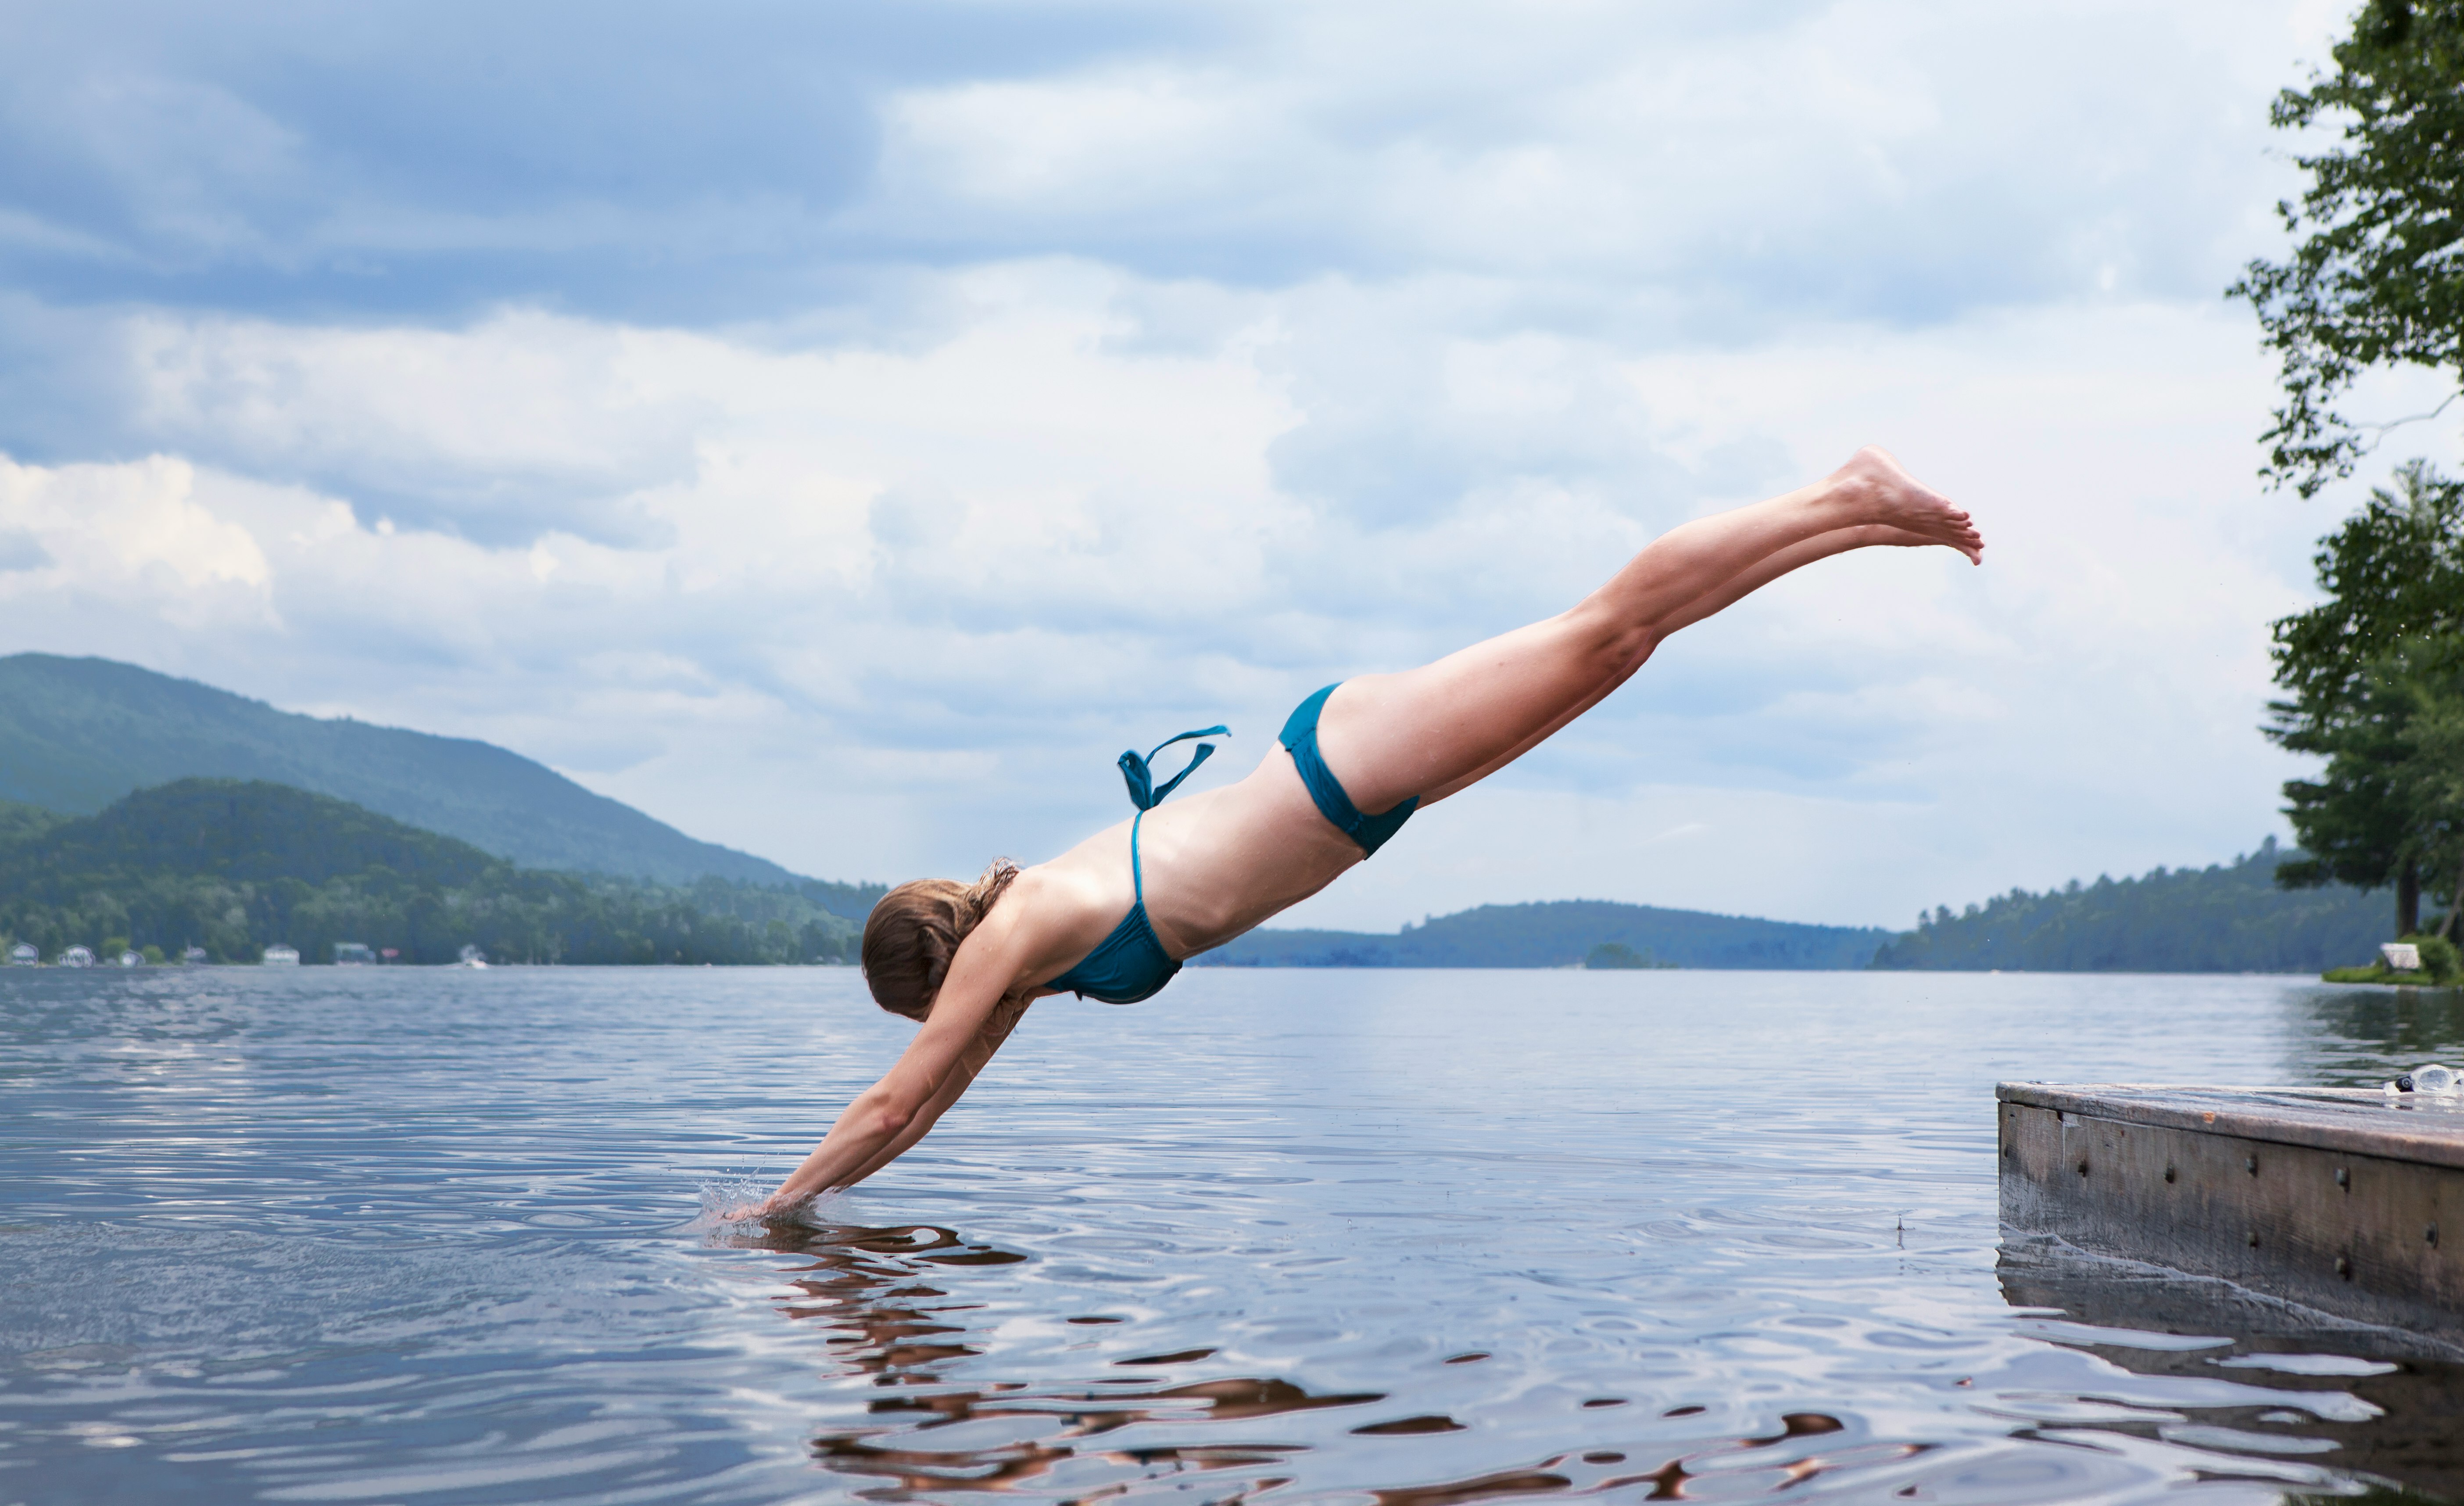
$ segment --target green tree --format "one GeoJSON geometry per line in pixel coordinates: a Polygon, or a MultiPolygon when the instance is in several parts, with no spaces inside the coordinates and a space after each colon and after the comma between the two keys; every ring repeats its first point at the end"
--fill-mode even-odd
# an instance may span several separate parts
{"type": "Polygon", "coordinates": [[[2294,159],[2311,179],[2299,202],[2277,206],[2286,230],[2301,238],[2286,262],[2253,261],[2230,293],[2252,302],[2280,364],[2284,399],[2264,437],[2272,449],[2265,476],[2308,497],[2332,478],[2347,476],[2390,425],[2357,425],[2335,409],[2361,371],[2377,366],[2419,366],[2464,376],[2464,0],[2373,0],[2355,14],[2350,34],[2331,50],[2336,69],[2277,98],[2270,118],[2278,128],[2305,130],[2338,120],[2343,126],[2335,146],[2294,159]]]}
{"type": "Polygon", "coordinates": [[[2387,675],[2391,690],[2404,698],[2407,713],[2393,776],[2397,793],[2410,814],[2419,859],[2447,890],[2450,899],[2447,913],[2433,933],[2453,941],[2464,941],[2464,636],[2426,640],[2402,655],[2387,675]]]}
{"type": "Polygon", "coordinates": [[[2456,768],[2447,729],[2464,656],[2464,486],[2415,461],[2398,470],[2395,489],[2375,489],[2366,504],[2322,543],[2315,563],[2327,601],[2274,624],[2276,680],[2287,698],[2272,703],[2268,736],[2293,751],[2323,756],[2328,763],[2319,778],[2287,783],[2288,814],[2309,857],[2278,869],[2277,881],[2294,888],[2343,881],[2365,889],[2395,887],[2398,935],[2416,931],[2423,876],[2451,891],[2453,802],[2441,793],[2456,768]]]}

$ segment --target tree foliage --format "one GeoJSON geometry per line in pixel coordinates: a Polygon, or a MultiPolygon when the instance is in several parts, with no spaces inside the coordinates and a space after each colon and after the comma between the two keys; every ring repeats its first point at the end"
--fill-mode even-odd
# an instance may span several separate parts
{"type": "Polygon", "coordinates": [[[2450,941],[2464,938],[2464,633],[2422,640],[2392,658],[2385,672],[2388,695],[2401,698],[2405,720],[2398,734],[2393,777],[2397,797],[2405,805],[2420,863],[2432,875],[2431,889],[2444,891],[2450,900],[2447,915],[2433,930],[2450,941]]]}
{"type": "Polygon", "coordinates": [[[2397,889],[2397,932],[2416,929],[2418,897],[2425,876],[2432,890],[2455,893],[2459,820],[2456,786],[2464,749],[2464,484],[2444,478],[2417,460],[2398,470],[2395,488],[2374,490],[2367,503],[2322,542],[2315,562],[2326,601],[2274,624],[2275,678],[2287,697],[2272,703],[2267,735],[2289,749],[2328,760],[2318,778],[2287,782],[2288,814],[2308,857],[2281,868],[2277,880],[2294,887],[2333,882],[2397,889]]]}
{"type": "Polygon", "coordinates": [[[708,878],[678,888],[515,867],[465,843],[400,824],[347,803],[270,783],[188,779],[131,795],[89,818],[1,827],[0,877],[0,940],[32,941],[48,958],[76,943],[101,951],[110,941],[177,952],[202,946],[214,961],[254,962],[271,942],[290,943],[310,963],[329,960],[338,941],[393,949],[403,962],[449,963],[470,944],[505,963],[760,963],[850,961],[859,926],[794,889],[708,878]]]}
{"type": "Polygon", "coordinates": [[[2018,889],[1955,915],[1945,906],[1880,950],[1871,965],[1890,969],[2186,972],[2315,972],[2329,964],[2367,960],[2383,931],[2376,911],[2352,889],[2288,895],[2274,883],[2280,864],[2300,859],[2278,849],[2271,838],[2250,855],[2201,870],[2159,868],[2139,878],[2110,879],[2036,894],[2018,889]]]}
{"type": "Polygon", "coordinates": [[[33,836],[62,823],[67,818],[38,807],[0,799],[0,845],[33,836]]]}
{"type": "Polygon", "coordinates": [[[2336,408],[2362,370],[2409,365],[2464,375],[2464,0],[2372,0],[2355,15],[2350,34],[2332,49],[2335,70],[2278,96],[2270,115],[2276,127],[2303,130],[2340,122],[2336,145],[2294,159],[2311,179],[2299,203],[2278,204],[2284,226],[2299,239],[2287,261],[2255,260],[2230,292],[2252,302],[2280,364],[2284,402],[2276,410],[2267,476],[2308,496],[2331,479],[2346,476],[2374,444],[2376,429],[2348,421],[2336,408]]]}

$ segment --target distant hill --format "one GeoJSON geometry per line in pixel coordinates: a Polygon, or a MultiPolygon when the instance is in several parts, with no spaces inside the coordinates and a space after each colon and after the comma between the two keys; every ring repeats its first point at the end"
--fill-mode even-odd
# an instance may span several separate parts
{"type": "Polygon", "coordinates": [[[2155,870],[2140,878],[2101,879],[2038,895],[2016,890],[1956,915],[1942,907],[1912,932],[1811,925],[1597,901],[1484,906],[1389,933],[1262,929],[1191,960],[1191,966],[1552,967],[1577,964],[1772,969],[1877,968],[1981,970],[2310,973],[2368,960],[2390,932],[2391,899],[2347,888],[2288,891],[2274,887],[2275,868],[2300,855],[2270,840],[2251,854],[2202,870],[2155,870]]]}
{"type": "Polygon", "coordinates": [[[290,713],[215,688],[103,659],[28,653],[0,658],[0,801],[20,802],[67,815],[91,814],[134,790],[189,777],[264,780],[332,796],[529,867],[590,872],[679,884],[709,875],[747,883],[806,885],[815,903],[861,919],[882,889],[804,879],[765,859],[695,839],[517,754],[485,742],[290,713]]]}
{"type": "Polygon", "coordinates": [[[1820,969],[1861,968],[1893,934],[1882,929],[1812,925],[1592,900],[1485,906],[1436,919],[1393,934],[1266,929],[1255,931],[1191,960],[1194,966],[1551,967],[1575,965],[1604,944],[1622,945],[1638,955],[1639,964],[1712,968],[1820,969]]]}
{"type": "Polygon", "coordinates": [[[330,960],[337,941],[394,949],[405,962],[450,963],[470,943],[499,961],[590,963],[782,963],[851,960],[860,927],[787,888],[761,888],[706,876],[687,889],[520,868],[473,846],[323,795],[266,782],[187,779],[132,793],[90,817],[14,822],[0,808],[0,941],[31,941],[48,958],[79,943],[99,953],[152,944],[169,956],[199,945],[215,961],[254,962],[269,943],[288,942],[313,963],[330,960]]]}
{"type": "Polygon", "coordinates": [[[2227,865],[2169,871],[2160,867],[2138,878],[2098,880],[2038,895],[2017,890],[1954,915],[1946,907],[1879,951],[1875,967],[1964,970],[2318,973],[2331,966],[2365,963],[2391,935],[2392,899],[2345,887],[2287,891],[2274,886],[2275,869],[2300,854],[2277,847],[2272,836],[2256,851],[2227,865]]]}
{"type": "Polygon", "coordinates": [[[32,895],[56,902],[74,899],[81,889],[162,875],[265,883],[291,879],[314,887],[339,877],[366,875],[379,870],[403,882],[450,886],[470,884],[493,869],[511,866],[474,846],[401,823],[358,806],[288,786],[261,782],[188,779],[133,793],[92,816],[57,821],[0,846],[0,895],[32,895]]]}

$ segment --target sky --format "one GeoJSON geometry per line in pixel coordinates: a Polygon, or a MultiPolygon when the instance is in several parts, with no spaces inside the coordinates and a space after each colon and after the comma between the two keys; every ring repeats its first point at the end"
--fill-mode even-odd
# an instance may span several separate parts
{"type": "MultiPolygon", "coordinates": [[[[2360,493],[2271,493],[2255,476],[2275,381],[2250,312],[2221,293],[2249,258],[2283,251],[2273,205],[2299,188],[2266,106],[2322,59],[2350,7],[2318,0],[2017,0],[1989,8],[1855,0],[1202,3],[188,6],[0,6],[0,648],[120,658],[301,710],[497,742],[692,832],[824,877],[888,881],[1045,857],[1129,813],[1113,757],[1219,720],[1235,736],[1191,788],[1244,773],[1302,696],[1344,675],[1407,667],[1569,606],[1665,528],[1815,479],[1871,441],[1973,512],[1990,543],[1982,569],[1943,551],[1861,551],[1800,572],[1667,643],[1628,687],[1522,763],[1443,806],[1285,922],[1382,929],[1476,904],[1580,897],[1889,927],[2015,887],[2226,860],[2285,831],[2277,787],[2302,765],[2263,742],[2269,622],[2316,599],[2308,556],[2360,493]]],[[[2387,381],[2354,409],[2406,412],[2421,388],[2387,381]]],[[[2403,444],[2445,458],[2455,436],[2422,428],[2403,444]]]]}

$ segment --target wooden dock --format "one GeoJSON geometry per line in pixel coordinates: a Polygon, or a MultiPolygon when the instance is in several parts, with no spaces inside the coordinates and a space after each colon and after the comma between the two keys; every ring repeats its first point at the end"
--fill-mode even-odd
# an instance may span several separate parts
{"type": "Polygon", "coordinates": [[[1998,1088],[2001,1213],[2007,1228],[2057,1236],[2084,1250],[2210,1276],[2359,1321],[2394,1326],[2453,1344],[2464,1343],[2464,1097],[2386,1095],[2373,1090],[2002,1083],[1998,1088]]]}

